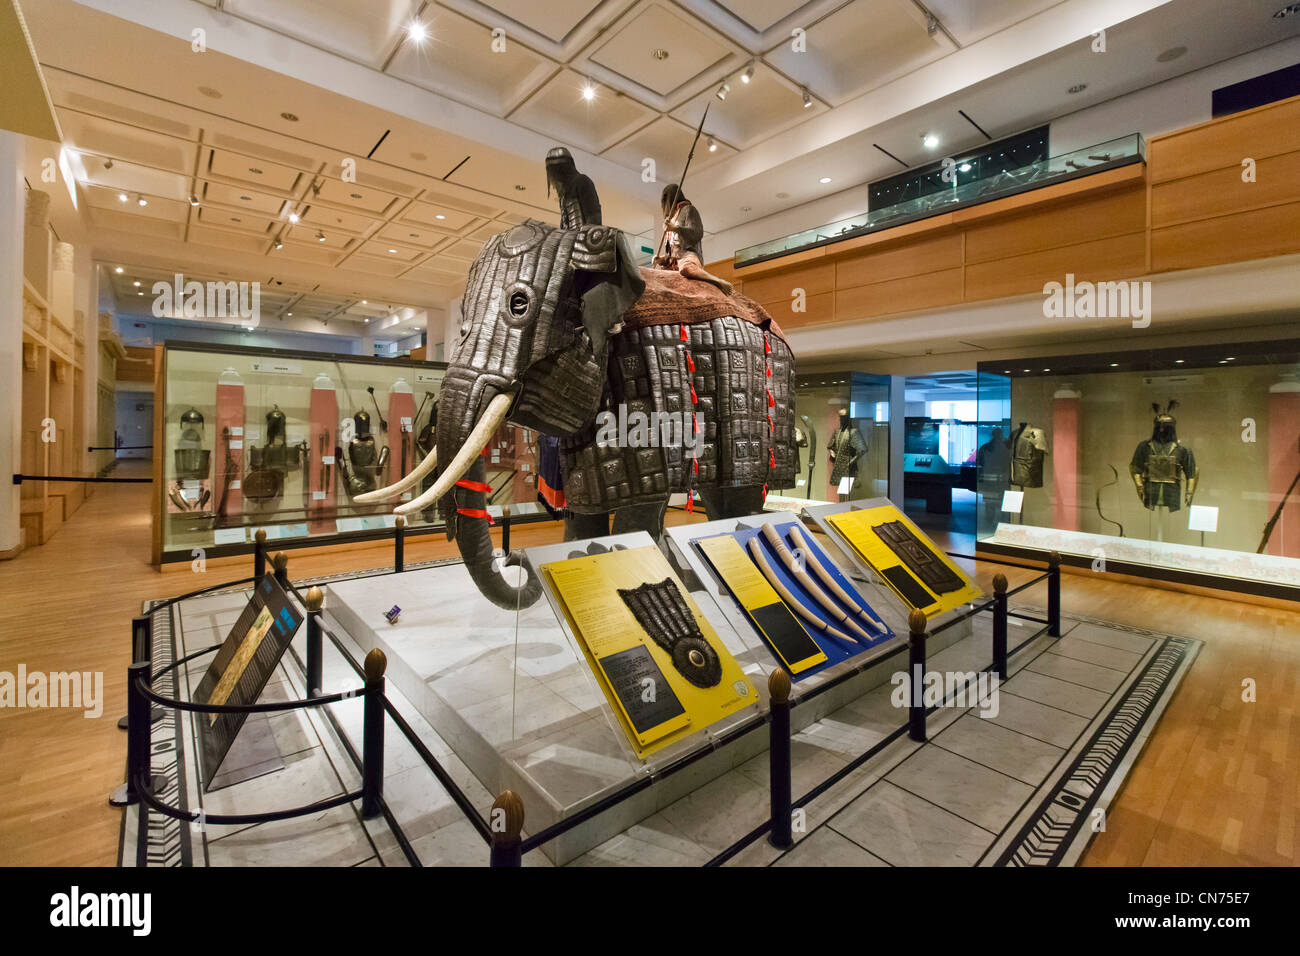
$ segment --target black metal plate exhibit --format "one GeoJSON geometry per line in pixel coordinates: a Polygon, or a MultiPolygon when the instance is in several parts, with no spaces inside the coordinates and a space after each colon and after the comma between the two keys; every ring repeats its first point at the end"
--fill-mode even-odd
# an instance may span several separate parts
{"type": "MultiPolygon", "coordinates": [[[[244,705],[256,702],[303,619],[275,578],[269,574],[263,576],[199,685],[194,699],[197,703],[244,705]]],[[[203,786],[208,791],[248,714],[194,714],[198,730],[203,786]]]]}
{"type": "Polygon", "coordinates": [[[879,572],[914,609],[923,609],[935,604],[935,598],[901,565],[896,565],[879,572]]]}
{"type": "Polygon", "coordinates": [[[659,725],[684,713],[684,709],[647,648],[639,646],[602,658],[599,663],[610,682],[611,687],[622,703],[637,733],[642,734],[659,725]],[[652,700],[645,700],[645,680],[650,680],[655,691],[652,700]]]}

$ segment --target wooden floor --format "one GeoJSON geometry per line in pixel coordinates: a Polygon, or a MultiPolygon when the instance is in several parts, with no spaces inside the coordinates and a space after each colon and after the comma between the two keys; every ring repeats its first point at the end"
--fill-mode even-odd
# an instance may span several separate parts
{"type": "MultiPolygon", "coordinates": [[[[1300,614],[1065,574],[1062,593],[1065,611],[1197,637],[1206,644],[1177,693],[1083,862],[1088,865],[1297,865],[1296,821],[1300,789],[1300,614]],[[1242,702],[1242,681],[1255,681],[1257,703],[1242,702]]],[[[126,736],[115,725],[124,708],[130,618],[139,613],[141,599],[177,595],[242,573],[212,566],[201,578],[189,572],[160,574],[149,565],[149,485],[103,485],[49,543],[0,564],[0,671],[101,671],[104,675],[106,701],[100,719],[85,719],[80,711],[0,709],[0,865],[112,865],[116,859],[120,812],[107,807],[107,794],[122,781],[126,736]]],[[[295,554],[289,565],[292,578],[391,564],[390,545],[318,555],[295,554]]],[[[439,535],[409,540],[408,561],[420,561],[455,553],[439,535]]],[[[525,546],[559,538],[557,523],[517,528],[511,543],[525,546]]],[[[974,573],[986,590],[998,568],[982,565],[974,573]]],[[[118,475],[146,474],[147,465],[126,465],[118,475]]],[[[953,537],[947,545],[969,553],[970,540],[953,537]]],[[[670,512],[670,522],[695,520],[679,512],[670,512]]],[[[1029,572],[1008,570],[1013,585],[1029,572]]]]}

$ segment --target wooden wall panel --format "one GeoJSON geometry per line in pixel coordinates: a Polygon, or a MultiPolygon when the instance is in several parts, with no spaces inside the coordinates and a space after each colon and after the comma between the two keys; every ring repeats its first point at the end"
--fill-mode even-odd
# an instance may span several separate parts
{"type": "Polygon", "coordinates": [[[1240,166],[1242,159],[1248,157],[1258,159],[1300,150],[1300,96],[1225,117],[1151,139],[1148,151],[1148,178],[1153,183],[1160,183],[1217,169],[1240,166]]]}
{"type": "Polygon", "coordinates": [[[1151,231],[1152,272],[1161,272],[1202,267],[1300,252],[1300,201],[1228,216],[1196,221],[1151,231]]]}
{"type": "Polygon", "coordinates": [[[841,291],[857,286],[915,276],[961,267],[963,242],[961,232],[951,232],[938,236],[922,236],[900,245],[894,245],[869,254],[835,259],[835,288],[841,291]]]}
{"type": "Polygon", "coordinates": [[[966,230],[965,260],[968,265],[1021,255],[1039,250],[1142,231],[1146,225],[1146,186],[1139,184],[1098,196],[1083,196],[1069,202],[1045,208],[1030,207],[1010,216],[1004,216],[987,223],[972,223],[966,230]]]}
{"type": "Polygon", "coordinates": [[[815,295],[809,294],[805,299],[806,311],[797,313],[792,310],[793,300],[789,294],[783,298],[760,303],[783,329],[790,329],[811,325],[822,324],[834,321],[834,293],[828,291],[815,295]]]}
{"type": "Polygon", "coordinates": [[[1145,234],[1140,232],[1124,236],[1096,240],[968,266],[966,270],[965,300],[975,301],[1029,293],[1041,293],[1045,284],[1050,281],[1063,282],[1067,273],[1074,274],[1076,282],[1084,280],[1096,281],[1134,277],[1145,272],[1145,234]]]}
{"type": "MultiPolygon", "coordinates": [[[[1225,169],[1213,170],[1176,180],[1153,185],[1151,192],[1151,222],[1153,229],[1173,224],[1220,216],[1231,215],[1280,203],[1300,201],[1300,150],[1276,156],[1257,159],[1256,182],[1242,182],[1242,166],[1235,165],[1225,169]]],[[[1295,231],[1300,236],[1300,225],[1295,231]]]]}
{"type": "Polygon", "coordinates": [[[762,302],[781,299],[789,300],[793,289],[802,288],[810,296],[833,291],[835,287],[835,265],[828,261],[821,261],[812,264],[764,276],[745,279],[745,294],[756,301],[762,302]]]}
{"type": "Polygon", "coordinates": [[[961,303],[962,299],[962,269],[957,267],[918,276],[912,276],[839,290],[835,294],[834,314],[838,322],[961,303]]]}

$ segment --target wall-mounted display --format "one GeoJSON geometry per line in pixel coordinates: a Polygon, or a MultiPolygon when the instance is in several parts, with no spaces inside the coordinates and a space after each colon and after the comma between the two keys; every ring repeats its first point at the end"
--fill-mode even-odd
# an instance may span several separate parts
{"type": "Polygon", "coordinates": [[[1274,596],[1294,595],[1300,584],[1300,503],[1293,483],[1300,471],[1300,341],[1292,340],[1033,359],[1033,369],[1014,368],[1009,362],[979,365],[979,419],[998,422],[1011,437],[1010,474],[1004,478],[998,455],[980,455],[978,546],[999,553],[1058,550],[1067,561],[1117,572],[1274,596]],[[1006,511],[1001,494],[1006,487],[1025,491],[1017,512],[1006,511]]]}
{"type": "MultiPolygon", "coordinates": [[[[169,342],[162,350],[158,397],[162,454],[154,459],[158,490],[155,561],[191,561],[196,547],[214,555],[251,549],[255,531],[263,528],[274,545],[377,536],[393,527],[392,505],[359,503],[356,498],[410,474],[433,446],[445,364],[439,363],[169,342]]],[[[536,440],[532,430],[503,425],[491,438],[486,466],[487,510],[496,516],[508,504],[516,516],[541,515],[535,492],[536,440]]],[[[434,507],[407,516],[408,527],[415,532],[441,526],[434,507]]],[[[410,501],[435,479],[432,473],[413,483],[400,500],[410,501]]]]}

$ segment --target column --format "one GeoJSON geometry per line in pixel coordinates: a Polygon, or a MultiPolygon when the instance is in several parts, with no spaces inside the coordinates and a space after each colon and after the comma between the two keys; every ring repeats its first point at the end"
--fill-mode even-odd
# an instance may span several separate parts
{"type": "Polygon", "coordinates": [[[1078,450],[1080,427],[1080,410],[1081,392],[1067,384],[1058,389],[1053,395],[1050,459],[1052,464],[1054,501],[1053,527],[1059,530],[1074,531],[1079,530],[1078,450]]]}
{"type": "Polygon", "coordinates": [[[1273,516],[1289,487],[1291,494],[1270,536],[1266,553],[1300,559],[1300,483],[1290,488],[1300,470],[1300,381],[1293,373],[1271,386],[1269,391],[1267,431],[1268,441],[1268,492],[1266,521],[1273,516]]]}
{"type": "Polygon", "coordinates": [[[25,193],[21,166],[22,136],[0,129],[0,556],[11,556],[20,545],[20,488],[12,484],[10,476],[20,471],[21,456],[23,257],[25,225],[25,193]]]}

